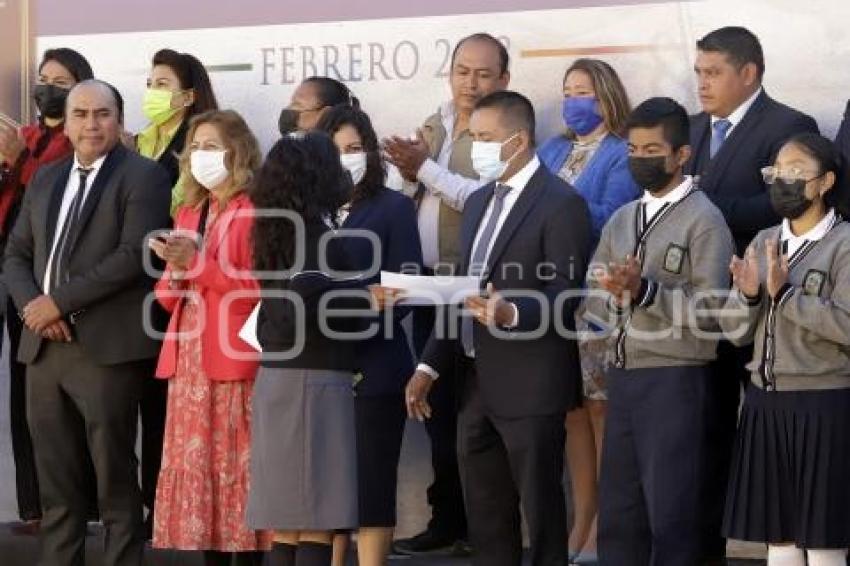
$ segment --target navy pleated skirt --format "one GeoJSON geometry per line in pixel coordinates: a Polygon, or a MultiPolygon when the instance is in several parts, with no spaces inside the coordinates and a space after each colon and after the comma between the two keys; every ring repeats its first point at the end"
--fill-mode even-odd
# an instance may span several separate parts
{"type": "Polygon", "coordinates": [[[733,539],[771,543],[794,543],[799,547],[812,549],[845,548],[850,546],[850,389],[776,392],[749,386],[741,415],[727,497],[724,524],[724,535],[733,539]]]}

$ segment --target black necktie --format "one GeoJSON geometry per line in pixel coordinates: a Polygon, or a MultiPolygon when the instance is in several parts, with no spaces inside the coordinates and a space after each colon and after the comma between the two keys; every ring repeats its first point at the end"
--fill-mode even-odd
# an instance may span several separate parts
{"type": "Polygon", "coordinates": [[[78,188],[63,223],[52,264],[49,292],[68,280],[67,262],[70,251],[70,245],[72,241],[72,235],[81,211],[87,186],[87,181],[92,169],[78,168],[79,180],[78,188]]]}

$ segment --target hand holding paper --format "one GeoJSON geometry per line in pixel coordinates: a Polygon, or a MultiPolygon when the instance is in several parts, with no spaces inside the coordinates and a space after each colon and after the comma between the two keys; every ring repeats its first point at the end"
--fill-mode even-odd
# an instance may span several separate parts
{"type": "Polygon", "coordinates": [[[396,290],[398,302],[410,306],[461,304],[468,296],[477,296],[480,292],[480,278],[472,276],[425,276],[394,273],[382,271],[380,288],[396,290]]]}

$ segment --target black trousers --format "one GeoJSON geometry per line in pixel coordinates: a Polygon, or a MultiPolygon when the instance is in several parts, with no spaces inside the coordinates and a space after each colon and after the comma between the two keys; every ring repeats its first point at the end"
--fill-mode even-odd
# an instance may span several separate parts
{"type": "Polygon", "coordinates": [[[732,461],[742,391],[750,381],[750,375],[745,366],[752,360],[753,346],[738,348],[723,340],[718,347],[718,357],[710,366],[711,376],[709,394],[711,420],[709,424],[706,494],[706,504],[703,525],[703,557],[707,560],[718,560],[726,556],[726,540],[721,533],[727,488],[732,461]]]}
{"type": "MultiPolygon", "coordinates": [[[[10,426],[12,441],[13,458],[16,472],[16,494],[20,520],[27,521],[41,519],[42,515],[39,486],[32,440],[27,419],[26,386],[27,366],[17,361],[17,352],[24,323],[17,314],[15,304],[9,298],[6,321],[9,338],[10,411],[10,426]]],[[[86,461],[88,471],[86,477],[89,502],[89,511],[88,516],[90,520],[97,520],[99,516],[97,505],[95,473],[91,458],[87,454],[86,461]]]]}
{"type": "Polygon", "coordinates": [[[7,315],[6,322],[9,339],[10,413],[10,425],[15,472],[16,490],[19,517],[25,521],[40,519],[42,514],[39,497],[39,489],[32,444],[26,413],[26,365],[18,362],[16,358],[23,324],[17,313],[14,303],[9,299],[7,306],[7,315]]]}
{"type": "MultiPolygon", "coordinates": [[[[427,489],[427,500],[432,509],[432,517],[427,525],[429,530],[450,538],[465,539],[467,535],[467,524],[457,458],[457,381],[453,375],[443,375],[434,385],[429,398],[433,410],[431,418],[424,422],[431,444],[431,459],[434,476],[434,480],[427,489]]],[[[436,317],[436,309],[432,307],[418,307],[413,310],[413,341],[417,356],[420,356],[432,332],[436,317]]]]}
{"type": "Polygon", "coordinates": [[[160,470],[164,437],[167,402],[168,380],[155,378],[156,360],[152,360],[146,367],[146,376],[143,382],[143,390],[139,409],[141,424],[141,486],[144,505],[148,510],[148,524],[153,518],[157,483],[160,470]]]}
{"type": "Polygon", "coordinates": [[[604,566],[694,566],[700,563],[702,506],[706,449],[709,369],[704,366],[624,370],[610,369],[607,374],[608,400],[600,477],[598,533],[599,564],[604,566]]]}
{"type": "Polygon", "coordinates": [[[46,343],[36,362],[28,366],[27,393],[27,409],[40,485],[43,514],[41,526],[41,565],[46,566],[81,566],[85,563],[84,548],[89,501],[87,494],[88,453],[96,471],[97,498],[105,530],[104,564],[108,566],[140,566],[143,554],[142,505],[135,448],[139,405],[146,368],[150,362],[102,366],[94,364],[78,343],[46,343]]]}
{"type": "Polygon", "coordinates": [[[483,404],[478,387],[478,377],[471,363],[466,363],[459,417],[458,451],[469,525],[469,538],[473,550],[472,565],[477,566],[519,566],[522,562],[521,508],[525,515],[530,543],[530,565],[535,566],[564,566],[567,554],[567,528],[565,498],[562,484],[564,443],[565,439],[564,414],[516,418],[502,418],[491,414],[483,404]]]}

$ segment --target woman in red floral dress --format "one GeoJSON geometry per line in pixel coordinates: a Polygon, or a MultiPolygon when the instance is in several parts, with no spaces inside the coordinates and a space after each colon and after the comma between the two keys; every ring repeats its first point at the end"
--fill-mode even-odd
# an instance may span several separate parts
{"type": "Polygon", "coordinates": [[[234,111],[213,111],[197,116],[191,123],[181,167],[186,189],[186,203],[176,214],[175,230],[151,241],[151,247],[168,265],[156,288],[157,298],[172,314],[157,368],[157,377],[170,378],[162,466],[157,486],[153,540],[154,547],[204,551],[207,565],[256,565],[262,562],[262,552],[271,545],[268,534],[246,528],[244,512],[249,483],[251,398],[258,361],[256,353],[237,335],[259,298],[258,284],[251,274],[253,209],[245,191],[260,163],[259,145],[242,118],[234,111]]]}

